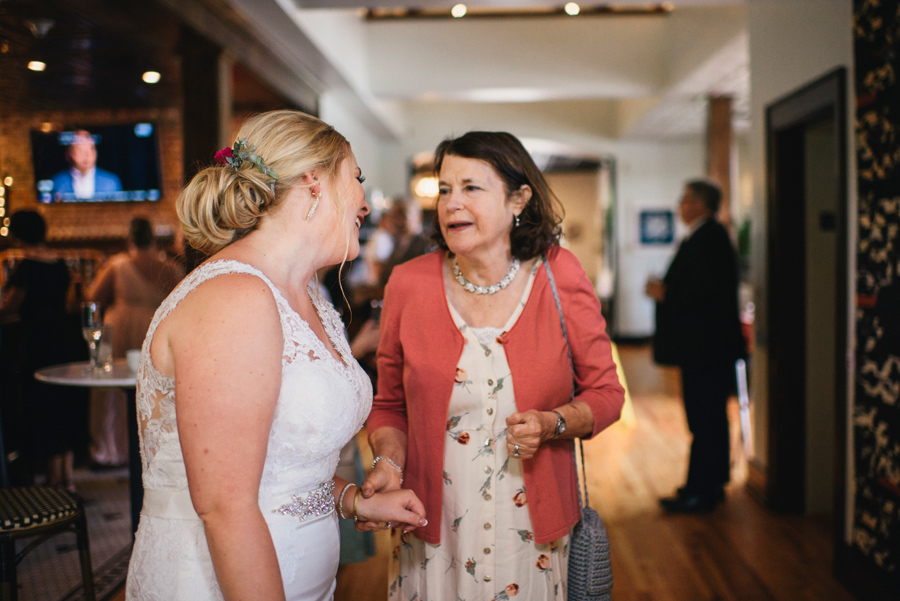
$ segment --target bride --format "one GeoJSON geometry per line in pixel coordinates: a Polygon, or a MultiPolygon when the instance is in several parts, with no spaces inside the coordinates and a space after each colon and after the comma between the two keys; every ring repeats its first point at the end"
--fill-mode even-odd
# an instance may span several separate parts
{"type": "Polygon", "coordinates": [[[369,210],[361,184],[364,179],[347,141],[329,125],[297,111],[276,111],[252,117],[238,133],[234,146],[215,154],[218,165],[201,170],[181,193],[176,205],[186,241],[212,256],[183,280],[158,309],[144,340],[138,374],[137,401],[145,497],[128,575],[127,600],[216,600],[220,599],[325,600],[333,597],[339,552],[338,517],[404,525],[406,531],[425,524],[423,504],[407,489],[361,498],[358,487],[334,476],[340,450],[361,427],[372,405],[371,383],[351,355],[336,309],[318,296],[311,281],[317,269],[355,258],[359,251],[359,226],[369,210]]]}

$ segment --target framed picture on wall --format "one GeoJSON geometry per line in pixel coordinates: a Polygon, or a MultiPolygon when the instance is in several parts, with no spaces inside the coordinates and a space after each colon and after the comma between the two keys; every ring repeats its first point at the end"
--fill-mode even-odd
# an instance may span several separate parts
{"type": "Polygon", "coordinates": [[[642,245],[664,245],[673,244],[675,237],[675,220],[674,211],[670,209],[647,209],[639,211],[639,240],[642,245]]]}

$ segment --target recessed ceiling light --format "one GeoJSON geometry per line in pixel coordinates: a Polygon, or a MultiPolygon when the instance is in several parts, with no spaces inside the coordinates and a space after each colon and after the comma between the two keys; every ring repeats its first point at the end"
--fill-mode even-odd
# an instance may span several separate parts
{"type": "Polygon", "coordinates": [[[33,71],[40,72],[44,71],[46,67],[46,63],[39,61],[30,61],[27,66],[28,69],[33,71]]]}
{"type": "Polygon", "coordinates": [[[467,8],[465,4],[455,4],[451,10],[451,15],[455,18],[460,18],[464,16],[467,12],[467,8]]]}
{"type": "Polygon", "coordinates": [[[574,2],[569,2],[563,7],[566,13],[571,16],[575,16],[579,14],[580,8],[578,4],[574,2]]]}
{"type": "Polygon", "coordinates": [[[149,84],[154,84],[159,82],[161,77],[160,73],[155,71],[146,71],[142,77],[143,81],[149,84]]]}

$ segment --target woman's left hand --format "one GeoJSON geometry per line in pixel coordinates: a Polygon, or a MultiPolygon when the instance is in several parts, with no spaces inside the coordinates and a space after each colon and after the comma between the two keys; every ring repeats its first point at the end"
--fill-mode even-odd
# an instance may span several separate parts
{"type": "Polygon", "coordinates": [[[530,410],[525,412],[516,412],[505,419],[508,427],[507,442],[507,448],[509,456],[519,459],[532,459],[540,445],[549,438],[546,421],[542,412],[535,410],[530,410]]]}

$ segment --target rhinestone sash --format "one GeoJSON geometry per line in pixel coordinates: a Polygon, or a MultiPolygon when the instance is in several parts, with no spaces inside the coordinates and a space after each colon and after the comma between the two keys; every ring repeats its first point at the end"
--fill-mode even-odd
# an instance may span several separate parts
{"type": "Polygon", "coordinates": [[[292,495],[292,501],[273,510],[273,512],[298,518],[302,522],[311,517],[317,517],[330,514],[335,511],[334,492],[335,487],[333,481],[327,481],[311,491],[292,495]]]}

